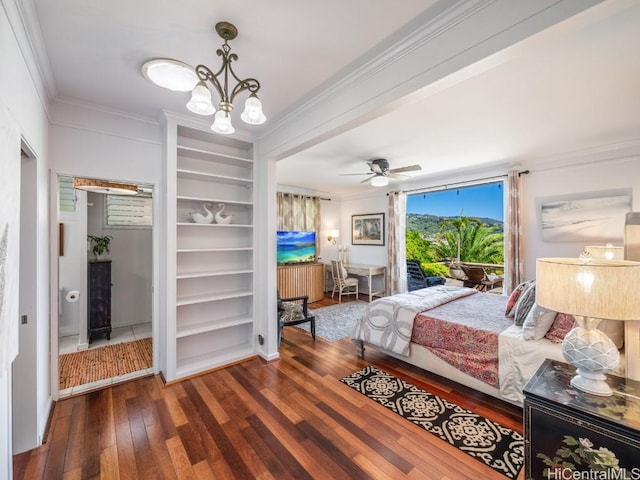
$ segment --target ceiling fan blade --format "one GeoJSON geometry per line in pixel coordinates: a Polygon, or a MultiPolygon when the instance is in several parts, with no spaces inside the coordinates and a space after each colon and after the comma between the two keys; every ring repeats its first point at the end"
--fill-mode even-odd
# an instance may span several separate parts
{"type": "Polygon", "coordinates": [[[417,171],[421,170],[421,166],[419,165],[412,165],[410,166],[403,167],[392,169],[391,168],[390,173],[400,173],[404,172],[417,171]]]}
{"type": "Polygon", "coordinates": [[[360,183],[366,183],[370,181],[370,180],[376,176],[377,175],[371,175],[366,179],[361,181],[360,183]]]}
{"type": "Polygon", "coordinates": [[[369,175],[373,175],[370,173],[347,173],[345,174],[338,174],[341,176],[351,176],[358,175],[356,176],[369,175]]]}
{"type": "Polygon", "coordinates": [[[388,176],[390,178],[397,179],[401,180],[402,179],[406,179],[410,177],[406,175],[402,175],[395,173],[389,173],[388,176]]]}
{"type": "Polygon", "coordinates": [[[376,163],[371,162],[367,162],[372,172],[377,173],[382,173],[382,170],[380,166],[376,163]]]}

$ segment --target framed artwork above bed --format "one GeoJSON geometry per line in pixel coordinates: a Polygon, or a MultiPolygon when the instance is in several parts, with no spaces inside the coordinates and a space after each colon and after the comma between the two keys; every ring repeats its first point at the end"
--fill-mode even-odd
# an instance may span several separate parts
{"type": "Polygon", "coordinates": [[[370,214],[352,215],[352,245],[385,245],[384,238],[384,213],[376,213],[374,214],[370,214]]]}
{"type": "Polygon", "coordinates": [[[623,238],[626,213],[631,211],[632,205],[631,188],[611,191],[591,192],[540,199],[539,207],[542,236],[542,240],[546,242],[589,242],[600,241],[621,242],[623,238]]]}

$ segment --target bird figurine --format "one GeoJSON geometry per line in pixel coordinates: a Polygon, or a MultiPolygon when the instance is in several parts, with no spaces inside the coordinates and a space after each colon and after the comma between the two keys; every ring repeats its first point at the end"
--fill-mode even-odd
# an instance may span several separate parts
{"type": "Polygon", "coordinates": [[[217,205],[217,211],[215,215],[215,219],[216,223],[221,224],[229,224],[231,223],[232,215],[223,215],[223,212],[225,208],[225,204],[221,203],[220,203],[218,204],[217,205]]]}
{"type": "Polygon", "coordinates": [[[209,224],[213,222],[214,216],[213,212],[208,209],[212,207],[212,203],[204,203],[203,206],[204,210],[208,213],[205,215],[198,213],[190,213],[191,216],[194,222],[200,224],[209,224]]]}

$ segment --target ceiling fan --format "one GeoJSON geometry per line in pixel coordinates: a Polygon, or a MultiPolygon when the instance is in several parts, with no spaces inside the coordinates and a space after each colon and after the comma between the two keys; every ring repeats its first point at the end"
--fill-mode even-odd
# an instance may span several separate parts
{"type": "Polygon", "coordinates": [[[369,177],[359,183],[365,183],[370,181],[373,186],[384,186],[388,184],[388,178],[399,179],[404,179],[409,177],[405,175],[400,175],[401,173],[421,170],[421,165],[414,165],[398,168],[390,169],[388,160],[384,159],[375,159],[367,163],[371,171],[367,173],[345,174],[341,175],[366,175],[369,177]]]}

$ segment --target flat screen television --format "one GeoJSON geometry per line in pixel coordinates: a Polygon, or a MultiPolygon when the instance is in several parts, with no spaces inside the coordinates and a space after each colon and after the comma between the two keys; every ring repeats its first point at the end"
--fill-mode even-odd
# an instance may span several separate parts
{"type": "Polygon", "coordinates": [[[281,265],[287,264],[308,263],[312,263],[316,261],[316,232],[292,231],[277,231],[277,263],[281,265]]]}

